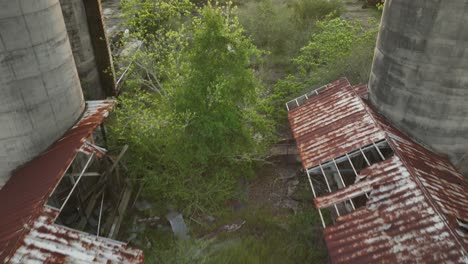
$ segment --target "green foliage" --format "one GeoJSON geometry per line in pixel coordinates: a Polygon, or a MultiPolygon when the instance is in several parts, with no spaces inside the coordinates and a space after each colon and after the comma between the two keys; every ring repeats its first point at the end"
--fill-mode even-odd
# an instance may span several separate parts
{"type": "Polygon", "coordinates": [[[301,54],[293,61],[302,74],[310,78],[312,83],[323,84],[334,80],[340,77],[347,77],[352,83],[367,82],[371,65],[378,29],[378,25],[375,21],[370,23],[373,27],[365,30],[360,23],[356,21],[346,21],[340,18],[336,18],[323,22],[319,23],[320,31],[312,36],[311,41],[301,50],[301,54]]]}
{"type": "Polygon", "coordinates": [[[384,2],[386,1],[382,0],[380,2],[376,4],[376,6],[379,11],[383,11],[384,6],[384,2]]]}
{"type": "Polygon", "coordinates": [[[304,75],[317,70],[320,67],[326,66],[334,63],[342,58],[347,56],[352,48],[360,37],[359,32],[364,31],[358,22],[349,22],[340,18],[336,18],[325,21],[320,21],[317,23],[318,31],[312,35],[311,41],[306,46],[301,49],[300,55],[293,60],[294,63],[300,71],[304,75]]]}
{"type": "MultiPolygon", "coordinates": [[[[259,52],[244,36],[235,16],[220,16],[220,10],[206,8],[201,12],[202,18],[195,18],[196,28],[193,37],[192,46],[187,54],[190,70],[180,86],[175,91],[174,108],[179,112],[189,111],[195,113],[196,117],[190,124],[188,129],[193,141],[197,143],[197,148],[203,148],[207,158],[224,157],[227,152],[232,158],[240,157],[245,153],[255,151],[254,135],[258,133],[263,134],[268,131],[258,130],[262,127],[257,124],[259,120],[252,108],[256,102],[258,92],[261,88],[250,67],[250,60],[258,56],[259,52]]],[[[222,13],[232,14],[230,7],[222,13]]]]}
{"type": "Polygon", "coordinates": [[[156,251],[151,251],[145,254],[145,262],[148,263],[171,264],[203,264],[208,263],[208,256],[204,255],[204,251],[209,245],[209,241],[197,240],[189,240],[185,241],[172,241],[167,247],[154,249],[156,251]]]}
{"type": "Polygon", "coordinates": [[[297,55],[300,48],[306,44],[311,34],[314,30],[316,21],[323,18],[328,15],[339,16],[342,9],[342,3],[338,0],[296,0],[292,1],[270,0],[262,0],[258,1],[249,1],[241,5],[239,9],[239,15],[241,23],[245,28],[247,33],[252,39],[254,44],[268,52],[264,64],[258,69],[267,83],[276,81],[281,76],[282,72],[288,72],[291,58],[297,55]]]}
{"type": "Polygon", "coordinates": [[[367,82],[370,71],[378,28],[378,24],[374,22],[370,22],[373,27],[369,29],[365,29],[358,21],[347,21],[340,18],[333,18],[317,22],[317,31],[312,35],[308,44],[301,49],[300,53],[293,61],[297,73],[289,76],[277,82],[270,97],[270,105],[266,108],[268,113],[281,124],[287,117],[285,110],[284,103],[289,100],[322,85],[346,76],[351,83],[358,83],[367,82]]]}
{"type": "Polygon", "coordinates": [[[145,253],[147,260],[151,263],[192,263],[215,264],[219,263],[234,264],[244,264],[276,263],[280,264],[295,263],[324,263],[328,260],[321,230],[320,221],[316,209],[308,208],[301,213],[287,218],[278,218],[270,213],[262,211],[247,212],[242,214],[242,219],[245,219],[245,224],[238,230],[232,233],[219,234],[216,239],[204,240],[175,241],[170,239],[145,253]]]}
{"type": "Polygon", "coordinates": [[[120,96],[120,107],[116,110],[110,138],[115,145],[130,144],[129,153],[126,157],[126,164],[133,178],[144,182],[144,189],[147,197],[161,203],[169,203],[188,213],[219,209],[223,202],[235,195],[236,180],[240,177],[248,177],[253,175],[253,168],[266,149],[271,132],[270,123],[256,111],[258,94],[262,89],[251,68],[251,60],[258,56],[259,52],[244,35],[231,6],[214,6],[208,5],[199,11],[199,16],[194,16],[188,25],[180,24],[178,30],[166,30],[164,41],[148,43],[146,47],[135,59],[136,68],[132,70],[127,92],[120,96]]]}
{"type": "Polygon", "coordinates": [[[169,29],[177,28],[178,24],[190,14],[195,6],[188,0],[122,0],[121,3],[122,14],[124,15],[124,21],[127,26],[131,28],[133,32],[143,39],[152,39],[157,38],[158,35],[163,35],[169,29]]]}
{"type": "Polygon", "coordinates": [[[292,24],[290,20],[291,14],[291,10],[283,3],[274,3],[273,0],[263,0],[248,3],[241,9],[240,18],[242,23],[246,29],[247,34],[251,35],[256,46],[263,48],[274,54],[282,54],[287,52],[287,48],[288,40],[291,36],[291,30],[292,24]]]}
{"type": "Polygon", "coordinates": [[[297,27],[302,28],[309,28],[314,27],[316,22],[325,18],[331,14],[336,17],[340,16],[344,9],[343,6],[343,2],[340,0],[294,0],[291,4],[293,11],[293,19],[297,27]]]}

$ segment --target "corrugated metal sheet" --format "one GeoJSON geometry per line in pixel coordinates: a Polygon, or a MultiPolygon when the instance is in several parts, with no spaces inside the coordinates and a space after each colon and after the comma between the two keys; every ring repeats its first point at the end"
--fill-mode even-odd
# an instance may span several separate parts
{"type": "Polygon", "coordinates": [[[365,97],[368,93],[368,89],[367,84],[359,84],[352,87],[352,88],[357,95],[361,97],[365,97]]]}
{"type": "Polygon", "coordinates": [[[431,198],[425,195],[424,191],[418,184],[417,180],[409,171],[398,155],[383,162],[377,163],[361,172],[368,175],[365,180],[339,191],[317,199],[316,203],[322,206],[328,203],[333,203],[368,189],[373,190],[365,207],[337,219],[336,225],[325,228],[325,240],[333,263],[393,263],[402,262],[439,263],[449,261],[456,263],[463,263],[462,257],[465,250],[457,240],[451,227],[446,224],[445,219],[448,215],[440,214],[434,206],[431,198]]]}
{"type": "Polygon", "coordinates": [[[343,155],[360,147],[381,140],[385,138],[384,132],[377,126],[366,110],[364,105],[352,88],[347,79],[341,79],[327,86],[326,90],[322,92],[317,96],[311,98],[304,104],[299,107],[289,111],[288,115],[293,133],[295,137],[304,168],[310,168],[336,157],[343,155]]]}
{"type": "Polygon", "coordinates": [[[44,205],[58,183],[75,157],[78,151],[92,133],[103,121],[113,106],[114,101],[95,101],[87,103],[87,109],[81,118],[74,127],[67,131],[63,137],[57,141],[46,151],[20,168],[14,171],[11,178],[0,191],[0,262],[13,254],[23,240],[25,235],[34,223],[43,213],[44,205]]]}
{"type": "MultiPolygon", "coordinates": [[[[365,206],[344,216],[338,217],[335,225],[325,228],[325,238],[331,259],[333,263],[415,263],[439,263],[443,262],[468,263],[467,251],[468,243],[468,234],[457,224],[457,219],[468,220],[468,183],[456,170],[446,157],[439,156],[408,138],[381,116],[361,97],[365,97],[364,88],[354,89],[354,98],[343,97],[342,107],[335,110],[321,111],[319,115],[315,114],[320,101],[329,102],[331,94],[327,97],[320,95],[294,111],[308,111],[306,115],[300,118],[309,120],[299,129],[303,131],[316,131],[317,123],[326,128],[339,123],[339,127],[368,127],[380,136],[382,132],[385,138],[394,152],[394,156],[382,162],[374,164],[360,172],[360,177],[364,179],[343,189],[316,198],[314,202],[318,208],[323,208],[372,191],[365,206]],[[345,112],[355,112],[356,99],[360,101],[366,116],[374,126],[370,126],[367,121],[361,125],[362,120],[353,118],[349,115],[343,118],[345,112]]],[[[311,149],[301,150],[319,155],[318,150],[336,155],[328,159],[339,157],[342,149],[339,145],[363,147],[366,143],[360,137],[331,133],[328,128],[311,134],[316,137],[327,138],[319,143],[311,149]],[[341,151],[331,151],[337,148],[341,151]]],[[[310,153],[305,153],[301,156],[313,158],[303,160],[304,167],[308,168],[317,162],[310,153]]],[[[328,92],[336,93],[335,97],[340,97],[342,92],[339,88],[328,92]]],[[[292,124],[297,114],[293,113],[291,122],[294,131],[298,126],[292,124]]],[[[298,137],[301,141],[301,133],[295,133],[298,137]]],[[[348,85],[341,89],[349,89],[348,85]]]]}
{"type": "Polygon", "coordinates": [[[53,213],[54,209],[49,208],[45,208],[44,212],[34,223],[29,231],[22,240],[21,244],[9,261],[12,264],[37,263],[112,263],[143,263],[143,255],[141,251],[133,249],[122,243],[108,239],[91,235],[54,224],[53,222],[57,213],[53,213]]]}

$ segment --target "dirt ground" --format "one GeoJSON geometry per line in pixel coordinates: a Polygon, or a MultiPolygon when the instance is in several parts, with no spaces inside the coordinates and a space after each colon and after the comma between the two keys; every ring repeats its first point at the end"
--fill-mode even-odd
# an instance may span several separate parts
{"type": "Polygon", "coordinates": [[[282,161],[281,161],[266,165],[261,169],[260,169],[255,180],[247,185],[247,194],[249,206],[257,208],[268,208],[276,214],[283,214],[294,213],[297,209],[299,203],[291,198],[300,182],[299,180],[300,174],[300,164],[296,163],[289,163],[282,161]]]}

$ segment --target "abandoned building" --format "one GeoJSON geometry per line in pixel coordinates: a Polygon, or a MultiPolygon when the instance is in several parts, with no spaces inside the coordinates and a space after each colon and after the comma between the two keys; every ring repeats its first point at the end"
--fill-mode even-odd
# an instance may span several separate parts
{"type": "Polygon", "coordinates": [[[411,1],[394,0],[386,2],[369,84],[353,86],[344,78],[321,87],[286,103],[291,127],[323,227],[325,240],[332,263],[468,263],[468,182],[459,171],[466,173],[466,159],[468,147],[468,81],[467,77],[468,63],[466,49],[468,45],[466,22],[468,15],[468,3],[461,1],[440,2],[419,0],[411,1]]]}
{"type": "Polygon", "coordinates": [[[123,218],[123,214],[132,196],[131,185],[118,171],[119,157],[111,157],[105,153],[106,136],[103,122],[114,106],[114,101],[104,99],[114,94],[115,82],[112,69],[112,61],[107,43],[99,0],[86,1],[78,0],[0,0],[0,123],[0,263],[143,263],[143,252],[115,240],[123,218]]]}
{"type": "MultiPolygon", "coordinates": [[[[3,215],[0,219],[0,258],[6,263],[143,263],[142,251],[131,248],[120,242],[107,238],[112,237],[121,218],[118,214],[111,217],[107,230],[103,230],[106,224],[102,219],[104,194],[103,189],[104,174],[100,176],[98,181],[88,181],[86,185],[80,184],[86,181],[86,177],[96,178],[93,173],[99,166],[98,159],[102,159],[105,154],[105,150],[93,144],[100,134],[99,127],[113,106],[113,101],[89,101],[86,105],[86,111],[74,127],[69,130],[45,152],[15,171],[8,182],[0,191],[0,211],[3,215]],[[73,211],[80,207],[76,205],[84,195],[74,195],[79,191],[83,192],[87,190],[95,190],[88,193],[92,196],[98,194],[100,206],[97,228],[93,228],[91,223],[73,221],[77,214],[73,211]],[[95,231],[94,235],[88,232],[95,231]],[[75,203],[74,207],[69,204],[75,203]]],[[[85,211],[80,214],[88,214],[93,213],[85,211]]]]}
{"type": "MultiPolygon", "coordinates": [[[[291,127],[324,232],[325,240],[332,263],[417,262],[435,262],[468,263],[468,182],[462,175],[468,174],[468,51],[468,1],[387,0],[369,83],[353,86],[344,78],[318,88],[286,103],[291,127]]],[[[115,94],[115,77],[99,0],[0,0],[0,263],[144,263],[143,251],[116,240],[125,210],[135,197],[130,183],[119,170],[119,161],[126,150],[125,146],[118,157],[107,155],[105,119],[116,103],[106,98],[115,94]]]]}
{"type": "Polygon", "coordinates": [[[468,208],[466,204],[468,183],[447,158],[439,155],[418,144],[395,128],[382,116],[378,114],[365,98],[368,94],[365,85],[353,86],[345,79],[341,79],[290,102],[289,118],[302,162],[315,198],[314,203],[318,210],[324,229],[326,243],[333,263],[371,263],[375,261],[393,263],[400,261],[407,262],[434,262],[449,261],[462,263],[466,262],[466,248],[468,244],[468,208]]]}

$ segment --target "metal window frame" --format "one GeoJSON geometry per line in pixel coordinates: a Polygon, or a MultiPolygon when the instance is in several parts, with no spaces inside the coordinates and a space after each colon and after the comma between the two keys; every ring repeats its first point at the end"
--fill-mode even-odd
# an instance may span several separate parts
{"type": "MultiPolygon", "coordinates": [[[[324,170],[324,167],[328,167],[333,168],[334,165],[340,180],[344,188],[347,188],[340,170],[337,163],[348,162],[351,166],[352,170],[356,177],[357,182],[360,178],[359,174],[351,159],[357,156],[361,155],[364,159],[368,167],[377,162],[371,163],[367,157],[365,152],[374,149],[378,152],[379,155],[382,160],[380,162],[386,159],[378,146],[384,145],[388,145],[387,139],[383,139],[377,142],[372,141],[372,143],[366,146],[364,146],[333,159],[319,164],[313,167],[306,169],[306,172],[311,189],[313,193],[315,199],[317,195],[312,181],[311,172],[315,172],[319,170],[323,177],[327,186],[329,193],[333,192],[332,191],[327,176],[324,170]]],[[[317,207],[321,221],[324,228],[326,227],[326,225],[320,208],[317,207]]],[[[337,203],[334,203],[333,205],[338,216],[342,216],[341,215],[337,207],[337,203]]],[[[356,208],[351,198],[349,200],[354,211],[356,208]]],[[[369,193],[364,193],[367,198],[369,198],[369,193]]]]}

